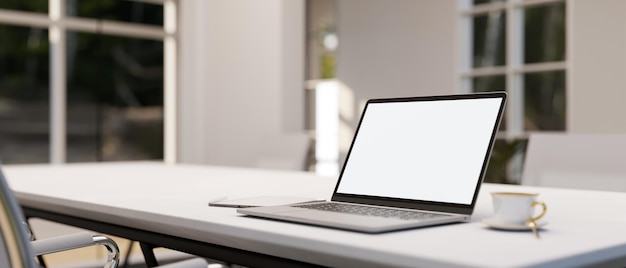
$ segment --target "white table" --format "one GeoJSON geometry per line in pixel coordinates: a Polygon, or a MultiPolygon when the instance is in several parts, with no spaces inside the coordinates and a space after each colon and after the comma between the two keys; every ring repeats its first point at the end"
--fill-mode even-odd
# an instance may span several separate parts
{"type": "Polygon", "coordinates": [[[372,235],[248,217],[237,214],[233,208],[208,207],[208,201],[223,196],[232,198],[273,195],[303,196],[329,198],[333,190],[336,179],[317,176],[309,173],[185,165],[172,165],[150,162],[122,163],[53,165],[22,165],[4,166],[5,173],[27,215],[38,216],[148,243],[250,266],[266,266],[284,263],[286,267],[305,264],[339,267],[378,267],[382,266],[429,267],[565,267],[606,264],[624,267],[626,262],[626,193],[555,189],[506,185],[484,184],[471,222],[372,235]],[[490,195],[491,191],[520,191],[540,193],[539,199],[548,203],[548,212],[545,219],[548,223],[540,241],[529,232],[496,231],[488,228],[480,221],[491,216],[492,209],[490,195]]]}

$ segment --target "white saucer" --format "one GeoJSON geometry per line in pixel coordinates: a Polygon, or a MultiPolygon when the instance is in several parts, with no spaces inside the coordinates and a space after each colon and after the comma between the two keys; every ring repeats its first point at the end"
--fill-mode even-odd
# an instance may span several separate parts
{"type": "MultiPolygon", "coordinates": [[[[494,218],[487,218],[482,221],[483,223],[492,228],[506,230],[515,230],[519,231],[528,230],[532,230],[532,229],[529,225],[521,224],[520,225],[514,224],[509,224],[497,222],[494,218]]],[[[543,226],[547,225],[547,222],[538,221],[536,225],[538,229],[543,227],[543,226]]]]}

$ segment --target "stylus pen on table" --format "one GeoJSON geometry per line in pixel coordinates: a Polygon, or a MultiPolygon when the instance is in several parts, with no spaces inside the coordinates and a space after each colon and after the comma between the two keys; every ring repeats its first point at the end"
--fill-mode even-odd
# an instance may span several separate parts
{"type": "Polygon", "coordinates": [[[225,200],[229,197],[225,196],[220,196],[222,197],[218,197],[213,199],[208,202],[208,203],[210,207],[211,203],[218,202],[224,200],[225,200]]]}

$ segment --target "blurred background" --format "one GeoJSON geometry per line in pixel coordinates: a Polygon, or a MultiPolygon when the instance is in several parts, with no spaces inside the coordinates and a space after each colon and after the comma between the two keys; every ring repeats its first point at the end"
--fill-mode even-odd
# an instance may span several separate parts
{"type": "MultiPolygon", "coordinates": [[[[0,159],[7,164],[58,164],[62,163],[141,160],[309,171],[325,176],[338,176],[366,99],[498,91],[506,91],[510,96],[485,178],[487,182],[519,184],[529,137],[533,133],[626,133],[626,0],[611,0],[236,0],[1,0],[0,5],[0,159]]],[[[87,267],[82,259],[93,260],[93,253],[73,254],[58,261],[47,259],[48,263],[79,263],[78,267],[87,267]]],[[[141,258],[135,242],[118,239],[126,259],[141,258]]],[[[41,238],[66,230],[61,227],[43,222],[34,231],[41,238]]]]}
{"type": "Polygon", "coordinates": [[[508,91],[510,98],[485,180],[492,182],[518,184],[529,132],[578,132],[611,133],[626,132],[626,2],[618,0],[397,0],[387,1],[365,0],[209,0],[146,0],[128,1],[106,0],[3,0],[0,4],[0,158],[10,164],[141,160],[304,170],[335,177],[344,158],[363,104],[369,98],[499,91],[508,91]]]}

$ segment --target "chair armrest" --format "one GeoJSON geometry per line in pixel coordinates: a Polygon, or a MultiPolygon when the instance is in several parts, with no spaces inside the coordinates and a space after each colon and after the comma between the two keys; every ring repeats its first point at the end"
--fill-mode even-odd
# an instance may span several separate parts
{"type": "Polygon", "coordinates": [[[79,248],[97,245],[101,245],[105,246],[108,252],[107,265],[104,267],[117,267],[120,255],[118,245],[112,240],[103,236],[93,236],[89,233],[85,232],[73,234],[68,235],[33,241],[31,243],[35,256],[69,250],[79,248]]]}
{"type": "Polygon", "coordinates": [[[93,239],[91,234],[83,232],[79,233],[50,238],[33,241],[31,242],[35,255],[42,255],[57,252],[78,248],[90,246],[94,244],[93,239]]]}

